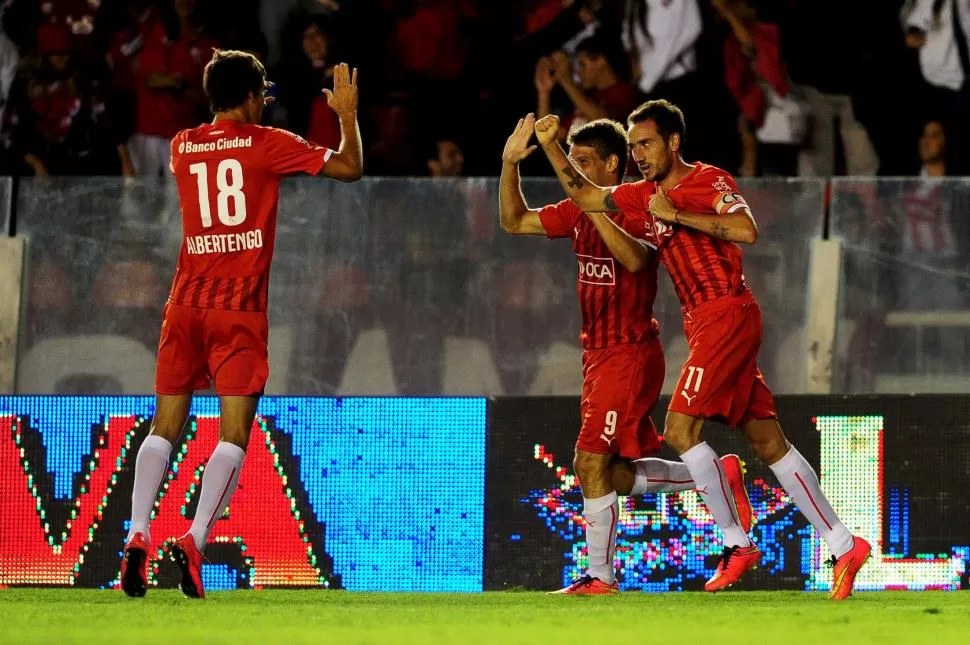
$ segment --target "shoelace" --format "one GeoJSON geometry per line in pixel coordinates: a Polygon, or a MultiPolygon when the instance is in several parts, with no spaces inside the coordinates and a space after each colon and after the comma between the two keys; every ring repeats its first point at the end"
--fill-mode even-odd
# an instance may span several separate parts
{"type": "Polygon", "coordinates": [[[721,564],[721,568],[725,570],[727,569],[730,560],[735,554],[740,547],[736,546],[730,547],[724,547],[721,564]]]}
{"type": "Polygon", "coordinates": [[[835,567],[838,561],[838,559],[833,555],[827,560],[826,561],[826,566],[833,568],[835,567]]]}
{"type": "Polygon", "coordinates": [[[592,575],[586,574],[585,576],[574,583],[573,586],[578,587],[582,587],[591,585],[595,579],[592,575]]]}

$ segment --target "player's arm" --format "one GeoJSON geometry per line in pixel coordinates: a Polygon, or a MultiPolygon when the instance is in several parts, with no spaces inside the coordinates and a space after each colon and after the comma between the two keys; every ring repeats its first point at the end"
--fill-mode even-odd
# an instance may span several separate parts
{"type": "Polygon", "coordinates": [[[656,249],[650,246],[648,242],[637,239],[615,222],[605,212],[587,212],[587,216],[596,228],[600,236],[612,254],[624,267],[628,272],[635,273],[643,269],[648,264],[649,254],[656,249]]]}
{"type": "Polygon", "coordinates": [[[717,195],[713,208],[714,212],[703,213],[678,210],[665,193],[659,192],[651,197],[649,209],[654,217],[665,222],[678,224],[701,231],[721,240],[745,244],[754,244],[758,236],[758,228],[750,210],[739,193],[724,193],[717,195]]]}
{"type": "Polygon", "coordinates": [[[347,64],[341,63],[334,67],[334,90],[323,90],[330,106],[338,115],[341,131],[341,142],[339,148],[329,158],[323,170],[324,176],[346,182],[358,181],[362,175],[362,142],[357,117],[358,94],[357,85],[357,69],[350,70],[347,64]]]}
{"type": "Polygon", "coordinates": [[[503,154],[503,163],[499,191],[499,210],[501,227],[505,232],[517,235],[545,235],[546,231],[536,210],[529,209],[521,190],[519,163],[535,150],[535,146],[528,146],[534,129],[534,116],[530,113],[525,119],[520,119],[513,133],[507,141],[503,154]]]}
{"type": "Polygon", "coordinates": [[[536,122],[535,129],[536,135],[562,186],[570,199],[584,212],[614,212],[620,210],[612,198],[612,189],[598,186],[589,181],[569,160],[558,142],[559,118],[553,115],[548,115],[536,122]]]}

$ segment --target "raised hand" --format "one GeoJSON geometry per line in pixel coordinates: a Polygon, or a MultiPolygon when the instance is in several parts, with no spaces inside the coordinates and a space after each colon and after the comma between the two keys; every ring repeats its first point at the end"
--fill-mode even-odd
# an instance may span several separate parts
{"type": "Polygon", "coordinates": [[[567,54],[561,50],[552,54],[551,59],[552,70],[556,81],[560,83],[571,82],[573,75],[573,67],[572,62],[567,54]]]}
{"type": "Polygon", "coordinates": [[[553,90],[556,84],[556,79],[553,72],[553,66],[550,58],[544,57],[537,62],[534,82],[538,92],[547,94],[553,90]]]}
{"type": "Polygon", "coordinates": [[[355,117],[358,103],[357,72],[355,67],[352,72],[346,63],[340,63],[334,67],[333,74],[334,90],[324,89],[323,91],[331,108],[341,117],[355,117]]]}
{"type": "Polygon", "coordinates": [[[559,118],[554,115],[548,115],[538,120],[535,124],[535,132],[539,144],[544,146],[556,142],[558,137],[559,127],[559,118]]]}
{"type": "Polygon", "coordinates": [[[505,146],[502,157],[504,163],[511,164],[517,164],[534,152],[537,146],[533,145],[529,147],[529,142],[533,134],[535,126],[535,116],[530,112],[527,116],[519,120],[512,134],[508,139],[505,146]]]}

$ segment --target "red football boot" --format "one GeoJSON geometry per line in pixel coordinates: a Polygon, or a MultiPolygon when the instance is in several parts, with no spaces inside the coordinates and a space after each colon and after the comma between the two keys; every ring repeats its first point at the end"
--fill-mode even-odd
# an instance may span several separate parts
{"type": "Polygon", "coordinates": [[[741,526],[746,534],[750,532],[753,521],[753,511],[744,480],[744,463],[737,454],[727,454],[720,459],[735,502],[741,526]]]}
{"type": "Polygon", "coordinates": [[[620,592],[616,582],[609,584],[602,581],[600,579],[587,574],[572,584],[558,591],[550,592],[553,595],[606,595],[620,592]]]}
{"type": "Polygon", "coordinates": [[[735,546],[731,547],[725,547],[722,558],[713,577],[705,583],[705,590],[709,592],[715,592],[733,585],[748,571],[756,567],[761,557],[761,551],[753,544],[746,547],[735,546]]]}
{"type": "Polygon", "coordinates": [[[856,575],[869,558],[871,554],[871,545],[861,537],[854,536],[852,549],[836,560],[833,555],[833,585],[829,597],[833,600],[843,600],[851,595],[856,575]]]}
{"type": "Polygon", "coordinates": [[[179,587],[187,597],[204,599],[205,595],[201,575],[203,558],[202,554],[195,545],[191,534],[185,534],[170,545],[170,558],[181,568],[181,579],[179,587]]]}
{"type": "Polygon", "coordinates": [[[146,596],[148,584],[148,557],[151,547],[142,532],[136,532],[125,545],[121,567],[121,587],[126,595],[133,598],[146,596]]]}

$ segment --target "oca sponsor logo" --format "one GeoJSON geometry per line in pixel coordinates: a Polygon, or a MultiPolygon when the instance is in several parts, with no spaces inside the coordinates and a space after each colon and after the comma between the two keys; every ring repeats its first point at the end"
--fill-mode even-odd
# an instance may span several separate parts
{"type": "Polygon", "coordinates": [[[579,266],[579,281],[589,284],[593,284],[607,286],[615,285],[616,270],[613,258],[600,258],[577,254],[577,259],[579,266]]]}

